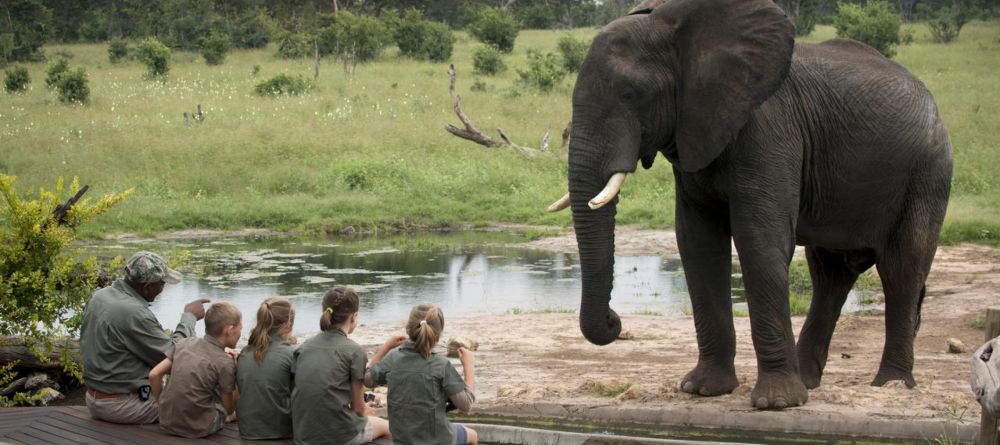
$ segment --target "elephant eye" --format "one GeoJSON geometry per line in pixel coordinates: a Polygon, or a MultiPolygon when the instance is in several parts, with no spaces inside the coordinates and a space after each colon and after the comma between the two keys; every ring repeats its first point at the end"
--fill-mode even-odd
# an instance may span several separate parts
{"type": "Polygon", "coordinates": [[[625,85],[621,87],[620,96],[622,100],[630,102],[633,101],[639,97],[638,91],[633,87],[629,85],[625,85]]]}

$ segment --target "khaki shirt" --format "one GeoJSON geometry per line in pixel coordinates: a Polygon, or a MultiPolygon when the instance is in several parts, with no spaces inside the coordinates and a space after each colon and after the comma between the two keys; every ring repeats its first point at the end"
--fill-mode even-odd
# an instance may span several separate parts
{"type": "Polygon", "coordinates": [[[172,349],[175,342],[194,336],[196,319],[191,313],[184,313],[172,336],[168,337],[149,307],[149,303],[122,280],[116,280],[111,286],[95,291],[85,308],[81,330],[81,350],[84,367],[83,373],[86,386],[97,391],[116,394],[129,393],[144,385],[148,385],[148,374],[152,367],[161,362],[172,349]]]}
{"type": "Polygon", "coordinates": [[[368,373],[376,385],[388,385],[388,418],[394,445],[451,445],[455,443],[454,433],[446,415],[446,402],[450,396],[462,393],[467,389],[463,380],[447,358],[436,353],[425,359],[415,350],[413,341],[406,341],[398,350],[390,353],[381,361],[372,366],[368,373]]]}
{"type": "Polygon", "coordinates": [[[237,408],[240,434],[241,438],[253,440],[264,439],[276,439],[292,437],[291,400],[292,367],[294,361],[292,344],[278,336],[272,336],[261,364],[254,359],[255,347],[249,346],[241,351],[237,364],[237,384],[240,394],[237,408]]]}
{"type": "Polygon", "coordinates": [[[207,335],[203,338],[192,338],[179,342],[168,356],[172,361],[170,376],[159,400],[159,419],[161,426],[168,432],[188,438],[203,437],[215,432],[214,427],[220,414],[217,405],[221,406],[220,394],[233,392],[236,388],[236,366],[231,356],[225,352],[225,348],[214,337],[207,335]]]}
{"type": "Polygon", "coordinates": [[[340,444],[347,443],[362,431],[367,423],[367,418],[356,413],[351,407],[351,381],[364,379],[367,356],[364,350],[338,328],[318,334],[305,342],[294,352],[295,360],[293,368],[295,387],[292,393],[292,413],[295,444],[340,444]]]}

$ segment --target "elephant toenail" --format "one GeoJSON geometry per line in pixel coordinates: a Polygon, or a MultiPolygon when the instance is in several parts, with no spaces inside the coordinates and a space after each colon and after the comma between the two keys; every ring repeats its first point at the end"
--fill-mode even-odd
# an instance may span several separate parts
{"type": "Polygon", "coordinates": [[[699,389],[699,394],[703,396],[709,396],[711,395],[709,391],[706,387],[703,387],[699,389]]]}
{"type": "Polygon", "coordinates": [[[768,402],[766,397],[761,397],[756,400],[754,407],[759,408],[765,408],[768,406],[768,402]]]}
{"type": "Polygon", "coordinates": [[[689,393],[693,393],[694,391],[694,384],[692,381],[688,381],[683,383],[682,390],[685,392],[689,393]]]}
{"type": "Polygon", "coordinates": [[[783,409],[787,407],[788,405],[786,401],[782,398],[779,398],[775,400],[774,407],[777,409],[783,409]]]}

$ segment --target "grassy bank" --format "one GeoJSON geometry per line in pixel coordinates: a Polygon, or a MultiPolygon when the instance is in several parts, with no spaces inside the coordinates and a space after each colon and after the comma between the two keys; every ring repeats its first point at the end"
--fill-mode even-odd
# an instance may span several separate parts
{"type": "MultiPolygon", "coordinates": [[[[394,48],[374,63],[359,66],[354,76],[346,77],[340,67],[324,62],[317,90],[304,96],[272,99],[258,97],[251,92],[256,82],[282,72],[312,76],[312,61],[275,59],[273,49],[233,52],[223,66],[209,67],[195,53],[175,53],[167,81],[145,81],[139,63],[108,64],[105,45],[46,46],[47,54],[72,53],[71,64],[86,67],[92,90],[90,106],[64,107],[43,84],[45,64],[29,64],[33,89],[20,96],[5,95],[0,103],[0,172],[17,176],[20,191],[52,186],[57,176],[77,176],[97,194],[135,187],[133,196],[88,227],[91,233],[116,232],[150,233],[185,228],[232,229],[246,227],[331,231],[350,225],[373,227],[437,226],[499,222],[563,225],[571,223],[569,213],[547,215],[543,209],[566,191],[566,161],[559,155],[528,158],[513,152],[486,148],[452,137],[441,128],[447,123],[458,124],[448,93],[447,65],[399,59],[394,48]],[[184,126],[181,115],[200,104],[208,115],[204,123],[184,126]]],[[[915,43],[901,48],[896,59],[914,71],[934,92],[955,144],[956,169],[954,195],[945,234],[945,240],[978,239],[995,242],[1000,238],[1000,133],[1000,22],[976,22],[965,27],[959,41],[947,46],[930,43],[926,30],[918,27],[915,43]]],[[[517,143],[536,146],[549,126],[558,148],[558,134],[570,118],[571,75],[553,93],[540,93],[518,86],[516,68],[525,69],[527,48],[555,52],[557,38],[567,31],[523,31],[507,61],[508,71],[496,77],[482,77],[486,91],[474,91],[470,50],[476,43],[461,33],[453,55],[464,110],[484,133],[501,126],[517,143]]],[[[660,157],[652,170],[641,172],[626,182],[618,222],[668,228],[673,222],[673,188],[669,164],[660,157]]],[[[832,37],[832,28],[820,27],[808,41],[832,37]]],[[[588,40],[597,30],[574,30],[569,33],[588,40]]]]}

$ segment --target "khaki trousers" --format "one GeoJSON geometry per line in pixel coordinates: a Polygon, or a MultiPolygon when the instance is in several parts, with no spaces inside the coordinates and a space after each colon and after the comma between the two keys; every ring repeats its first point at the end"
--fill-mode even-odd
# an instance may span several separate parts
{"type": "Polygon", "coordinates": [[[145,424],[156,423],[158,419],[158,411],[156,402],[151,398],[145,401],[140,400],[138,394],[134,392],[126,396],[121,397],[96,399],[88,390],[86,397],[86,404],[92,417],[96,419],[118,424],[145,424]]]}

